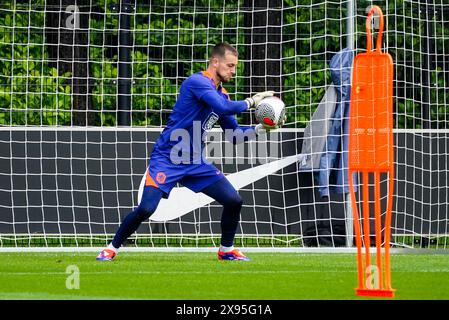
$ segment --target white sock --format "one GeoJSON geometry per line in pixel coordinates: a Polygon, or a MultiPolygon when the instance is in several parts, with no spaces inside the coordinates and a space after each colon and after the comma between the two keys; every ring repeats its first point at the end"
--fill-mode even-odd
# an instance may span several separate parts
{"type": "Polygon", "coordinates": [[[230,252],[234,250],[234,246],[227,247],[220,245],[220,249],[218,249],[222,252],[230,252]]]}
{"type": "Polygon", "coordinates": [[[107,247],[107,249],[109,249],[115,252],[116,254],[118,252],[118,248],[115,248],[112,244],[111,242],[107,247]]]}

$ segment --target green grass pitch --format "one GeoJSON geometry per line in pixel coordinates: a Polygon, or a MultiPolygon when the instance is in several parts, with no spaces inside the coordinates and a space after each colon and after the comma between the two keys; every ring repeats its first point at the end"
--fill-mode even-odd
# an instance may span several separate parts
{"type": "MultiPolygon", "coordinates": [[[[96,252],[70,253],[16,253],[2,252],[0,256],[0,299],[60,299],[101,299],[201,300],[292,300],[313,299],[317,300],[360,299],[375,299],[357,297],[354,290],[357,280],[355,254],[295,253],[271,253],[251,252],[247,255],[253,259],[249,262],[231,261],[217,261],[215,252],[192,253],[188,252],[175,253],[147,252],[121,252],[114,262],[100,262],[95,260],[96,252]],[[67,283],[75,283],[68,279],[71,275],[69,265],[79,270],[79,288],[67,289],[67,283]]],[[[395,299],[411,299],[430,300],[449,299],[449,266],[447,254],[392,254],[392,284],[397,293],[395,299]]]]}

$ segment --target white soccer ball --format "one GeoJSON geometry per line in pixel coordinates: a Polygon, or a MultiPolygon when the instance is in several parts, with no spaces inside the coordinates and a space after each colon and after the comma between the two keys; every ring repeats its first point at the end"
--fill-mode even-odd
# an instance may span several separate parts
{"type": "Polygon", "coordinates": [[[285,105],[283,101],[277,97],[273,96],[262,99],[256,107],[255,112],[255,116],[257,123],[260,123],[268,127],[275,127],[279,125],[283,121],[285,114],[285,105]]]}

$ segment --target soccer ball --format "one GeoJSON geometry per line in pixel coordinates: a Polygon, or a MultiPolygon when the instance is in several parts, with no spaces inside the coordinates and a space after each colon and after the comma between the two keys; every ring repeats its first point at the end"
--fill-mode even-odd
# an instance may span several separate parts
{"type": "Polygon", "coordinates": [[[283,121],[285,114],[285,105],[283,101],[277,97],[273,96],[262,99],[256,107],[255,112],[255,116],[257,123],[260,123],[268,127],[275,127],[279,125],[283,121]]]}

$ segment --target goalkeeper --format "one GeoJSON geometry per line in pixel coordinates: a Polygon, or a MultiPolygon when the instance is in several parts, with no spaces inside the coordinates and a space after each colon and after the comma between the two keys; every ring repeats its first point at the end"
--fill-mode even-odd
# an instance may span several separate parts
{"type": "Polygon", "coordinates": [[[212,128],[216,122],[225,130],[233,130],[240,129],[247,141],[249,135],[244,132],[250,130],[255,130],[253,137],[271,128],[266,128],[261,124],[254,126],[240,127],[236,120],[235,115],[255,106],[265,97],[273,96],[274,91],[265,91],[240,101],[231,101],[227,92],[221,85],[231,80],[236,71],[238,60],[238,54],[235,48],[226,43],[220,43],[213,48],[207,70],[193,74],[182,83],[179,96],[169,117],[165,128],[156,142],[150,157],[145,184],[140,203],[137,208],[126,216],[116,233],[111,243],[97,256],[97,260],[113,260],[123,242],[133,233],[137,230],[141,223],[150,217],[155,211],[161,199],[167,198],[171,190],[178,182],[195,192],[202,192],[215,200],[223,206],[221,221],[221,241],[218,253],[218,260],[250,260],[241,251],[233,246],[234,239],[240,218],[240,212],[242,204],[241,197],[222,172],[202,158],[202,150],[205,145],[195,146],[193,136],[195,128],[201,127],[201,138],[204,132],[212,128]],[[189,141],[184,143],[177,140],[173,141],[172,135],[181,130],[189,133],[189,141]],[[183,152],[183,162],[179,162],[179,151],[183,152]]]}

